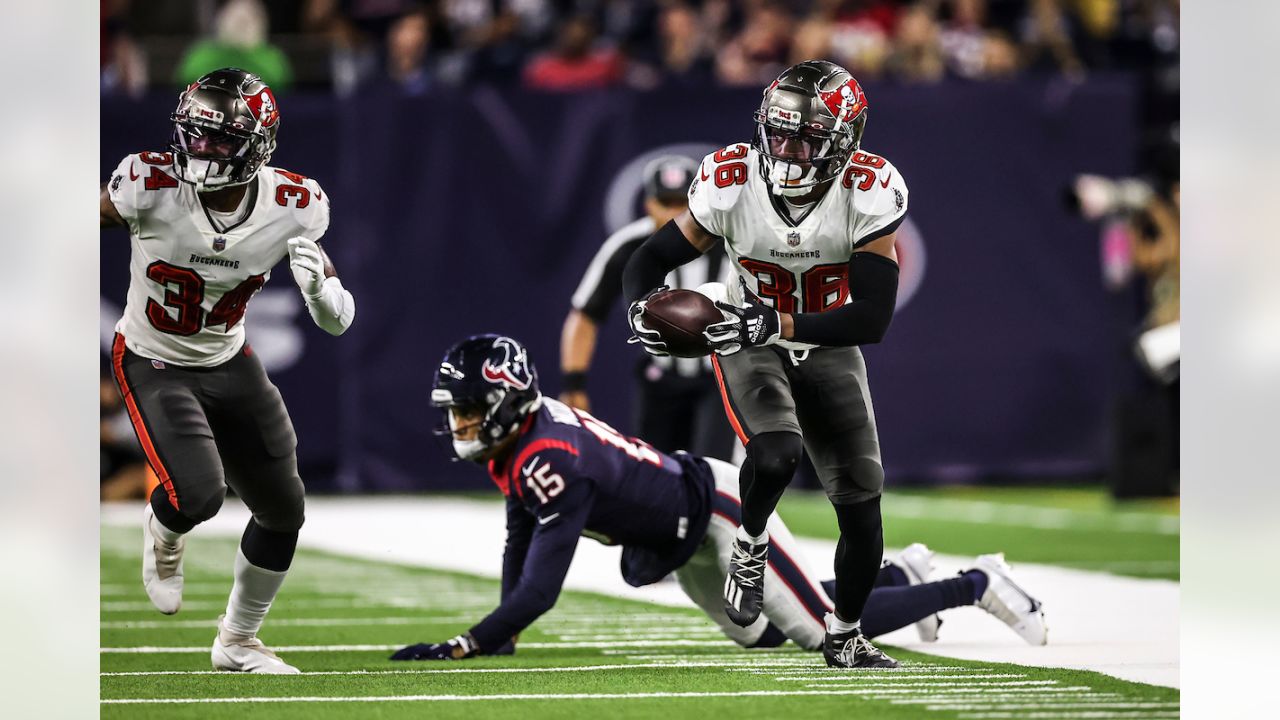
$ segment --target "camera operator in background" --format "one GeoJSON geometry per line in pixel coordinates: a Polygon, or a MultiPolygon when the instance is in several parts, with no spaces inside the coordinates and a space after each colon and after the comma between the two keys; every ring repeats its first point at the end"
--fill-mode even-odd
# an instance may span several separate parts
{"type": "MultiPolygon", "coordinates": [[[[694,179],[699,162],[681,155],[655,157],[643,169],[645,215],[610,235],[589,265],[572,299],[572,307],[563,326],[561,343],[562,403],[590,412],[586,378],[595,350],[598,329],[622,294],[622,271],[634,251],[658,229],[687,208],[687,190],[694,179]]],[[[659,450],[670,453],[680,450],[729,461],[733,453],[736,440],[726,419],[719,391],[707,358],[654,357],[644,353],[640,361],[634,400],[633,430],[659,450]]],[[[730,267],[722,249],[718,248],[668,275],[667,282],[671,287],[691,289],[710,281],[724,282],[730,267]]]]}
{"type": "Polygon", "coordinates": [[[1176,495],[1178,491],[1180,320],[1180,184],[1169,172],[1155,185],[1139,179],[1112,180],[1092,175],[1078,176],[1071,189],[1071,201],[1085,219],[1103,221],[1103,267],[1108,286],[1117,293],[1140,283],[1141,320],[1136,333],[1126,327],[1126,345],[1142,372],[1132,372],[1133,380],[1124,384],[1117,403],[1109,475],[1116,498],[1176,495]]]}

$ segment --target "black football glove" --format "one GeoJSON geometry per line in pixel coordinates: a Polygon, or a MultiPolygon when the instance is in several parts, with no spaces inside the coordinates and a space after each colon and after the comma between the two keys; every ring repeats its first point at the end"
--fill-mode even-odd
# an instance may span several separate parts
{"type": "Polygon", "coordinates": [[[473,638],[468,634],[463,634],[444,643],[430,644],[421,643],[405,647],[395,652],[389,659],[398,661],[409,660],[452,660],[472,657],[478,654],[478,649],[473,638]]]}
{"type": "Polygon", "coordinates": [[[721,301],[715,303],[725,317],[724,321],[709,325],[703,332],[710,348],[719,355],[731,355],[746,347],[756,347],[774,344],[780,339],[781,321],[778,311],[766,305],[747,289],[745,282],[739,277],[744,302],[742,307],[721,301]]]}
{"type": "Polygon", "coordinates": [[[660,357],[668,355],[666,345],[657,331],[652,330],[643,324],[643,317],[648,301],[659,293],[669,290],[669,286],[663,285],[647,293],[643,298],[632,303],[628,310],[628,323],[634,335],[627,340],[629,344],[639,343],[649,354],[660,357]]]}

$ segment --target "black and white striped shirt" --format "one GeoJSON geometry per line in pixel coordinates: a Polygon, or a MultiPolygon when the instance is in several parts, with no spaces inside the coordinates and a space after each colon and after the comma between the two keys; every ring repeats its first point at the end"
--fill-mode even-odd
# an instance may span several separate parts
{"type": "MultiPolygon", "coordinates": [[[[572,306],[598,325],[603,324],[609,312],[622,295],[622,275],[627,262],[634,251],[657,230],[652,219],[646,216],[624,226],[610,236],[594,257],[572,298],[572,306]]],[[[728,282],[730,271],[722,245],[718,244],[695,260],[678,268],[667,276],[665,283],[673,288],[694,289],[707,282],[728,282]]],[[[709,361],[705,358],[650,357],[650,361],[665,370],[673,370],[681,377],[694,377],[709,371],[709,361]]]]}

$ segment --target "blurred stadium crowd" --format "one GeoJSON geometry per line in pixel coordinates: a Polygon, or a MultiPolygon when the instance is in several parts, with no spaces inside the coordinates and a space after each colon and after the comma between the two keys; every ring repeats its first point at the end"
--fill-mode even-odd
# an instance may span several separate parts
{"type": "Polygon", "coordinates": [[[998,80],[1025,74],[1055,74],[1078,78],[1093,70],[1177,71],[1179,0],[269,0],[101,0],[101,66],[103,93],[143,94],[148,89],[190,82],[211,66],[240,65],[253,69],[276,89],[308,88],[348,95],[370,86],[392,86],[414,95],[438,86],[473,82],[522,85],[545,90],[576,90],[620,86],[644,89],[685,85],[761,86],[791,63],[821,56],[844,65],[861,79],[888,78],[915,84],[947,79],[998,80]]]}

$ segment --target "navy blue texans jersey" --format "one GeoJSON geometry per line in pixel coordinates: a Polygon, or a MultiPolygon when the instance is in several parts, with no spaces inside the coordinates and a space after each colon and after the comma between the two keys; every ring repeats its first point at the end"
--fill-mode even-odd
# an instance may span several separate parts
{"type": "Polygon", "coordinates": [[[521,426],[515,445],[503,461],[488,464],[491,477],[507,498],[507,542],[504,555],[501,606],[470,630],[482,651],[502,646],[554,605],[582,534],[609,545],[623,545],[622,572],[627,583],[638,586],[655,582],[685,563],[699,546],[710,518],[714,481],[706,462],[689,455],[668,456],[638,439],[626,437],[589,414],[548,398],[521,426]]]}

